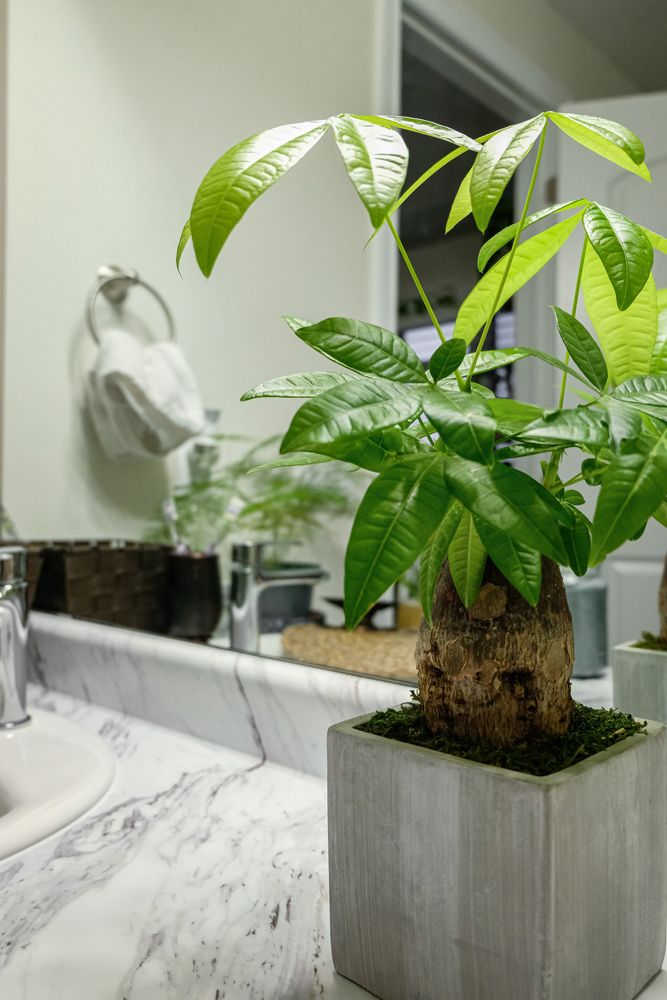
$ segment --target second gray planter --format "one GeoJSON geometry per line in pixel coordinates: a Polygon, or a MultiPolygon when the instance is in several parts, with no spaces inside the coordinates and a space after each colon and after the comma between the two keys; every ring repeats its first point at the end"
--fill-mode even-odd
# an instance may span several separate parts
{"type": "Polygon", "coordinates": [[[625,643],[612,649],[611,659],[613,682],[613,705],[621,710],[639,717],[649,717],[667,724],[667,652],[638,648],[632,643],[625,643]]]}
{"type": "Polygon", "coordinates": [[[660,968],[664,956],[667,909],[667,798],[665,794],[667,731],[658,724],[575,766],[543,778],[483,765],[358,731],[359,718],[333,727],[329,732],[329,826],[332,952],[337,971],[385,1000],[630,1000],[660,968]]]}

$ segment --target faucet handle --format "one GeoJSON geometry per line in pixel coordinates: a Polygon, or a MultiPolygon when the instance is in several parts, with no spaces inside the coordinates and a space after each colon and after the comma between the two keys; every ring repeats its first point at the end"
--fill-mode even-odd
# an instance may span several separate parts
{"type": "Polygon", "coordinates": [[[21,583],[25,582],[27,575],[27,552],[25,548],[20,546],[4,546],[0,548],[0,585],[4,584],[21,583]]]}

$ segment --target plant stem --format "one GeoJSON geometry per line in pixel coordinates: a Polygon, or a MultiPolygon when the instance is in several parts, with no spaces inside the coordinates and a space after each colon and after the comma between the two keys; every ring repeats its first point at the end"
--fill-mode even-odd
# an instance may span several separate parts
{"type": "Polygon", "coordinates": [[[421,426],[422,430],[424,434],[428,439],[431,446],[435,447],[435,443],[424,421],[422,416],[420,414],[419,418],[419,422],[421,426]]]}
{"type": "MultiPolygon", "coordinates": [[[[442,344],[445,344],[447,340],[435,313],[418,276],[407,252],[390,217],[387,216],[386,221],[396,243],[398,249],[436,331],[442,344]]],[[[458,371],[455,374],[460,388],[463,388],[463,381],[458,371]]]]}
{"type": "Polygon", "coordinates": [[[527,215],[538,174],[548,124],[547,120],[541,133],[532,175],[515,235],[509,252],[507,256],[505,268],[495,296],[493,304],[481,334],[479,340],[466,381],[466,387],[469,389],[476,364],[486,339],[508,277],[527,215]]]}

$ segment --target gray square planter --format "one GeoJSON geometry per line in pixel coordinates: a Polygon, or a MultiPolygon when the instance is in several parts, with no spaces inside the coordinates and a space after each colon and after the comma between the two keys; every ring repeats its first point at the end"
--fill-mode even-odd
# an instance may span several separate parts
{"type": "Polygon", "coordinates": [[[615,647],[612,651],[611,659],[613,682],[613,705],[621,710],[642,718],[647,717],[667,724],[667,652],[637,648],[630,642],[615,647]]]}
{"type": "Polygon", "coordinates": [[[666,782],[667,729],[650,722],[647,735],[637,735],[577,765],[547,777],[535,777],[471,762],[355,730],[367,715],[329,729],[329,836],[332,952],[336,970],[384,1000],[630,1000],[659,970],[664,956],[667,909],[667,809],[666,782]]]}

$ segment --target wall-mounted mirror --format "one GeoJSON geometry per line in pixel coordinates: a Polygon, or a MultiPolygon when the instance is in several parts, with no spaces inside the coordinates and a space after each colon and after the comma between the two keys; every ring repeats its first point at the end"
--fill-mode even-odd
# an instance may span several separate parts
{"type": "MultiPolygon", "coordinates": [[[[351,635],[341,628],[342,570],[350,517],[368,476],[333,464],[248,474],[277,453],[277,438],[297,406],[294,400],[239,401],[250,385],[311,366],[308,350],[280,319],[284,313],[315,321],[331,315],[361,317],[396,330],[425,358],[434,337],[414,288],[382,235],[365,251],[368,225],[328,140],[292,172],[232,236],[223,266],[206,282],[186,251],[179,275],[174,262],[179,234],[201,175],[229,145],[269,126],[349,110],[388,110],[448,123],[476,136],[561,100],[643,89],[608,61],[610,43],[600,36],[595,49],[580,35],[571,61],[555,65],[545,46],[543,73],[531,94],[524,65],[496,69],[503,47],[481,51],[472,15],[453,20],[448,35],[431,3],[369,0],[227,4],[119,0],[112,8],[98,0],[8,0],[4,370],[2,495],[6,518],[3,535],[31,542],[31,582],[37,607],[220,645],[244,648],[413,682],[414,631],[419,623],[412,572],[351,635]],[[581,73],[582,52],[594,61],[597,85],[581,73]],[[231,615],[231,587],[238,607],[231,615]]],[[[467,166],[463,160],[406,205],[399,224],[445,327],[476,279],[475,256],[484,238],[465,222],[443,248],[444,220],[467,166]]],[[[492,336],[497,347],[542,342],[529,310],[515,315],[510,304],[496,319],[492,336]]],[[[443,154],[435,141],[408,134],[410,181],[443,154]]],[[[494,226],[513,221],[515,192],[510,184],[494,226]]],[[[509,369],[492,373],[497,395],[513,395],[509,369]]],[[[563,4],[562,16],[574,31],[575,4],[563,4]]],[[[543,304],[552,298],[544,281],[533,294],[543,304]]]]}

